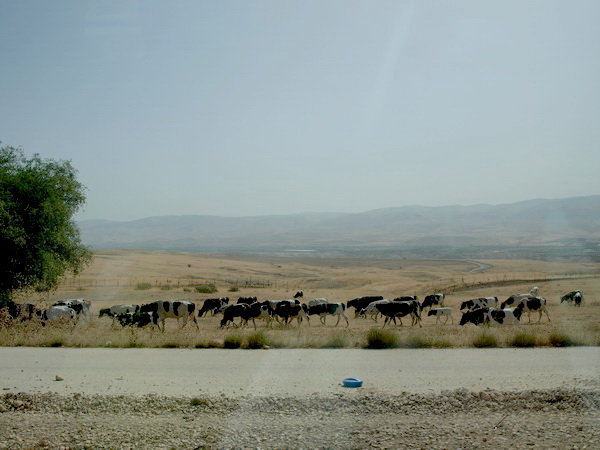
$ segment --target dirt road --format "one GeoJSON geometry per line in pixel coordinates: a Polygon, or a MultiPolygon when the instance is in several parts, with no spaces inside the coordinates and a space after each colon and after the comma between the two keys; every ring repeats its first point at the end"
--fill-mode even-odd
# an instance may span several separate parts
{"type": "Polygon", "coordinates": [[[346,390],[339,385],[344,378],[357,377],[364,380],[362,391],[391,394],[412,393],[434,393],[462,388],[477,391],[488,389],[519,390],[600,385],[600,347],[509,349],[402,349],[394,350],[328,349],[234,350],[210,349],[86,349],[60,348],[4,348],[0,349],[0,387],[6,392],[40,392],[143,395],[152,393],[173,396],[216,395],[238,396],[251,395],[294,395],[313,394],[326,395],[346,390]],[[56,382],[56,375],[64,380],[56,382]]]}
{"type": "Polygon", "coordinates": [[[0,348],[0,416],[0,448],[325,448],[329,449],[366,448],[600,448],[600,348],[594,347],[560,349],[536,349],[358,350],[233,350],[0,348]],[[343,388],[339,383],[348,376],[364,378],[364,387],[356,389],[343,388]]]}

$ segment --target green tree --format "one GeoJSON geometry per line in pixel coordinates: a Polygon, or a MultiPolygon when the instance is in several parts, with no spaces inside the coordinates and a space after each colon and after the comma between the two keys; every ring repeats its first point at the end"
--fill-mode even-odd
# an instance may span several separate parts
{"type": "Polygon", "coordinates": [[[57,161],[42,158],[37,154],[27,159],[22,149],[8,146],[0,147],[0,305],[7,303],[16,293],[33,289],[49,289],[56,288],[62,276],[68,273],[78,274],[92,260],[92,252],[81,243],[79,230],[72,217],[85,202],[84,186],[75,179],[77,172],[68,161],[57,161]]]}

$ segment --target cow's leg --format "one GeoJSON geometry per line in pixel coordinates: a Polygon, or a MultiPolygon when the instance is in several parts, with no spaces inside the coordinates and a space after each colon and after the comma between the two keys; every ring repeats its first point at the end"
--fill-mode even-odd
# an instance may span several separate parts
{"type": "Polygon", "coordinates": [[[339,324],[341,317],[341,315],[339,314],[337,314],[337,321],[335,325],[337,328],[338,323],[339,324]]]}
{"type": "Polygon", "coordinates": [[[345,320],[347,324],[347,328],[349,325],[349,321],[347,317],[343,311],[342,314],[341,314],[345,320]]]}

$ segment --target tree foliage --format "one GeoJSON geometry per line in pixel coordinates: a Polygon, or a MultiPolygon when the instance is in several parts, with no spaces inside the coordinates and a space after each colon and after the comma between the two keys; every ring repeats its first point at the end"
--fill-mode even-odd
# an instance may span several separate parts
{"type": "Polygon", "coordinates": [[[48,289],[55,288],[63,275],[68,272],[78,274],[92,259],[91,251],[81,244],[79,229],[73,219],[74,215],[85,202],[84,186],[75,179],[77,172],[68,161],[58,161],[41,158],[37,153],[28,159],[21,149],[8,146],[0,147],[0,305],[11,299],[16,292],[32,289],[48,289]]]}

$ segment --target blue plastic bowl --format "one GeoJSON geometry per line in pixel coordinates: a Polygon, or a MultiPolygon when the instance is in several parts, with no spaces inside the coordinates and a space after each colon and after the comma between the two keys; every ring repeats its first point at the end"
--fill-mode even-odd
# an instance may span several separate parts
{"type": "Polygon", "coordinates": [[[356,378],[347,378],[343,380],[343,385],[346,387],[356,388],[357,387],[361,387],[363,383],[363,380],[356,378]]]}

